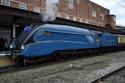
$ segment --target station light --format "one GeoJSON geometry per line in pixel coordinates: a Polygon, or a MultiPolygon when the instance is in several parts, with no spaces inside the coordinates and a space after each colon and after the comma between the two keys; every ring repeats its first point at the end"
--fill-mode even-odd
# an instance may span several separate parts
{"type": "Polygon", "coordinates": [[[21,49],[24,50],[24,46],[22,44],[21,49]]]}

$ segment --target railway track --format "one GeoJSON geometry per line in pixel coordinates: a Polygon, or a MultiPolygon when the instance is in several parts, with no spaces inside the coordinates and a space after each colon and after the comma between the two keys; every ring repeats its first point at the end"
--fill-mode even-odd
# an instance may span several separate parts
{"type": "MultiPolygon", "coordinates": [[[[84,61],[81,65],[79,62],[78,65],[76,63],[73,62],[77,61],[81,61],[80,62],[82,61],[80,60],[81,58],[76,58],[78,59],[72,59],[68,60],[70,59],[67,60],[57,61],[49,63],[49,62],[42,64],[35,65],[31,66],[27,66],[25,67],[17,65],[15,66],[11,66],[7,68],[5,69],[7,70],[2,69],[4,70],[0,69],[0,74],[4,77],[13,74],[17,73],[17,76],[19,72],[20,74],[18,75],[24,75],[23,73],[27,74],[26,73],[26,71],[28,75],[29,71],[31,71],[30,75],[31,74],[32,75],[32,72],[34,75],[34,71],[36,75],[34,76],[32,76],[27,77],[24,79],[19,80],[21,78],[17,78],[19,79],[17,80],[13,80],[13,82],[20,82],[24,81],[25,82],[26,80],[37,79],[37,77],[44,78],[44,77],[48,77],[58,74],[71,71],[71,72],[73,71],[77,71],[78,68],[78,73],[80,68],[80,71],[84,71],[85,70],[91,66],[100,64],[100,65],[104,63],[105,61],[108,62],[105,60],[97,61],[85,64],[84,65],[84,61]],[[74,61],[72,62],[76,65],[77,65],[77,67],[71,66],[70,63],[72,64],[73,63],[69,61],[74,61]],[[13,73],[8,73],[8,72],[12,72],[13,73]],[[79,65],[80,64],[80,67],[79,65]],[[40,72],[42,73],[39,73],[40,72]]],[[[104,76],[105,78],[105,76],[105,75],[102,76],[97,79],[91,80],[91,82],[89,80],[89,83],[98,83],[100,81],[104,79],[104,78],[102,79],[100,79],[104,76]]],[[[115,58],[121,57],[122,59],[122,56],[115,56],[115,58]]],[[[87,57],[89,60],[90,62],[90,57],[87,57]]],[[[82,60],[84,58],[83,56],[82,60]]],[[[87,75],[87,74],[88,73],[84,74],[87,75]]],[[[112,59],[108,60],[109,61],[112,59]]],[[[108,76],[107,73],[106,75],[108,76]]],[[[94,55],[93,57],[95,57],[94,55]]],[[[14,79],[13,77],[12,79],[14,79]]],[[[114,58],[114,55],[113,56],[114,58]]],[[[100,56],[99,57],[100,59],[100,56]]],[[[109,59],[109,56],[108,57],[109,59]]],[[[11,78],[10,79],[11,81],[11,78]]],[[[8,81],[9,83],[9,80],[8,81]]]]}
{"type": "MultiPolygon", "coordinates": [[[[40,64],[39,64],[35,65],[37,64],[33,65],[25,66],[17,64],[5,67],[1,68],[0,69],[0,74],[2,74],[10,72],[14,72],[24,70],[32,69],[41,67],[45,67],[51,65],[65,63],[72,61],[79,60],[92,57],[96,57],[94,56],[88,56],[84,57],[78,57],[64,60],[58,61],[60,60],[54,61],[50,61],[40,64]]],[[[42,75],[42,76],[46,76],[52,74],[62,72],[67,70],[71,70],[70,69],[75,67],[72,66],[70,67],[69,67],[62,69],[58,71],[56,71],[42,75]]],[[[98,61],[100,62],[96,62],[85,65],[80,65],[79,67],[92,65],[95,64],[102,63],[105,61],[98,61]]]]}
{"type": "MultiPolygon", "coordinates": [[[[43,67],[56,64],[59,64],[72,61],[77,60],[79,60],[85,58],[85,57],[75,57],[77,58],[72,58],[68,59],[64,60],[66,59],[60,61],[60,60],[55,61],[51,60],[53,61],[48,61],[41,63],[43,62],[39,63],[34,63],[33,65],[29,65],[25,66],[22,64],[16,64],[5,67],[1,67],[0,70],[0,74],[4,74],[5,73],[18,71],[30,69],[34,68],[43,67]]],[[[66,70],[61,70],[64,71],[69,69],[64,69],[66,70]]],[[[91,57],[95,57],[93,56],[91,56],[91,57]]],[[[87,58],[88,57],[86,57],[86,58],[87,58]]],[[[90,57],[90,56],[89,56],[89,57],[90,57]]]]}
{"type": "MultiPolygon", "coordinates": [[[[0,68],[0,74],[2,74],[2,73],[13,72],[13,71],[25,70],[25,69],[31,69],[31,68],[44,67],[44,66],[54,65],[54,64],[59,64],[64,62],[73,61],[73,60],[77,60],[77,59],[83,59],[83,58],[92,57],[96,56],[94,55],[94,56],[89,55],[89,56],[80,57],[78,56],[76,57],[75,55],[74,57],[72,56],[72,58],[68,58],[67,57],[63,59],[59,59],[59,57],[54,59],[58,59],[58,60],[53,60],[53,59],[52,60],[47,60],[47,61],[45,60],[45,62],[43,62],[42,60],[38,60],[38,63],[36,63],[32,65],[29,65],[29,66],[24,66],[24,64],[16,64],[16,63],[12,65],[6,67],[2,67],[0,68]],[[42,61],[42,62],[39,61],[42,61]],[[40,62],[40,63],[39,63],[40,62]],[[43,62],[43,63],[42,62],[43,62]],[[41,63],[41,64],[40,63],[41,63]]],[[[34,61],[29,61],[29,63],[34,63],[34,61]]],[[[71,55],[70,55],[71,56],[71,55]]]]}
{"type": "Polygon", "coordinates": [[[103,83],[100,81],[102,81],[111,76],[116,74],[121,71],[125,69],[125,66],[122,67],[117,69],[105,75],[101,76],[98,78],[90,82],[93,83],[103,83]]]}
{"type": "MultiPolygon", "coordinates": [[[[68,59],[64,59],[55,61],[51,60],[53,61],[47,61],[42,63],[42,62],[39,64],[36,63],[32,65],[25,66],[18,64],[11,65],[6,67],[1,67],[0,70],[0,74],[4,74],[5,73],[18,71],[30,69],[34,68],[43,67],[51,65],[65,63],[73,61],[80,60],[82,59],[95,57],[96,56],[88,55],[90,56],[81,57],[77,57],[68,59]]],[[[105,61],[100,61],[98,62],[97,62],[85,65],[84,66],[96,64],[104,62],[105,61]]],[[[57,71],[54,73],[64,71],[66,70],[69,70],[70,68],[71,67],[64,69],[60,71],[57,71]]],[[[48,73],[47,75],[49,75],[48,73]]],[[[99,55],[98,54],[98,56],[99,56],[99,55]]],[[[50,74],[51,74],[51,73],[50,72],[50,74]]]]}
{"type": "MultiPolygon", "coordinates": [[[[76,69],[74,70],[79,69],[83,70],[81,68],[81,67],[71,67],[73,68],[69,67],[67,68],[65,68],[60,70],[54,71],[40,75],[39,77],[42,77],[40,78],[44,77],[48,77],[52,75],[58,74],[63,72],[72,71],[72,69],[76,69]]],[[[117,68],[113,71],[109,73],[99,77],[98,79],[94,79],[94,80],[90,82],[90,81],[87,83],[100,83],[100,81],[101,81],[108,77],[109,76],[110,76],[120,71],[125,68],[125,66],[120,66],[122,67],[117,68]]],[[[101,62],[98,62],[90,64],[85,65],[81,65],[82,67],[94,65],[94,64],[98,64],[103,63],[103,61],[99,61],[101,62]]],[[[33,78],[29,78],[22,80],[22,81],[31,80],[29,79],[34,79],[34,77],[33,78]]],[[[16,81],[16,82],[20,82],[21,81],[16,81]]]]}

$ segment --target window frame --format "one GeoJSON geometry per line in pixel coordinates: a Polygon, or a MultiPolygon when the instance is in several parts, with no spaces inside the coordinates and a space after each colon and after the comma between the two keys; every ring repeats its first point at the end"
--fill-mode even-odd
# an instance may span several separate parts
{"type": "Polygon", "coordinates": [[[74,9],[74,0],[67,0],[67,5],[68,9],[74,9]]]}
{"type": "Polygon", "coordinates": [[[100,15],[101,19],[101,20],[105,20],[105,16],[102,14],[100,15]]]}
{"type": "Polygon", "coordinates": [[[27,10],[27,6],[26,3],[19,3],[19,9],[26,10],[27,10]]]}
{"type": "Polygon", "coordinates": [[[94,10],[93,9],[91,14],[93,18],[94,16],[96,18],[97,16],[97,12],[94,10]]]}
{"type": "Polygon", "coordinates": [[[40,13],[41,12],[40,7],[35,6],[34,8],[34,12],[40,13]]]}
{"type": "Polygon", "coordinates": [[[10,6],[10,0],[1,0],[0,3],[1,5],[10,6]]]}

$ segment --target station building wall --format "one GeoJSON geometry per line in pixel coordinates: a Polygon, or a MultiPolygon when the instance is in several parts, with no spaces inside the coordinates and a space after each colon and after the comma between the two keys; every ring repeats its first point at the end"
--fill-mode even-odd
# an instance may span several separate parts
{"type": "MultiPolygon", "coordinates": [[[[114,29],[115,23],[111,21],[110,19],[112,19],[115,17],[109,18],[107,18],[107,14],[109,17],[110,13],[110,10],[107,9],[99,5],[88,0],[59,0],[59,3],[58,8],[59,8],[57,13],[57,17],[62,18],[69,20],[77,21],[83,23],[94,25],[102,27],[104,27],[108,24],[110,26],[114,29]],[[110,23],[109,21],[110,20],[110,23]]],[[[2,6],[3,5],[10,6],[16,8],[24,10],[29,11],[40,13],[44,13],[45,11],[45,1],[47,0],[0,0],[2,6]]]]}

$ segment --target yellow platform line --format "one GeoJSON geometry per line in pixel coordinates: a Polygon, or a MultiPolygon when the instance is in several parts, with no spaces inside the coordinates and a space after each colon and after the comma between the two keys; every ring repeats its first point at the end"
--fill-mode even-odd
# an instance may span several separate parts
{"type": "Polygon", "coordinates": [[[0,67],[4,67],[9,66],[14,64],[14,62],[6,58],[7,59],[0,59],[0,67]]]}

